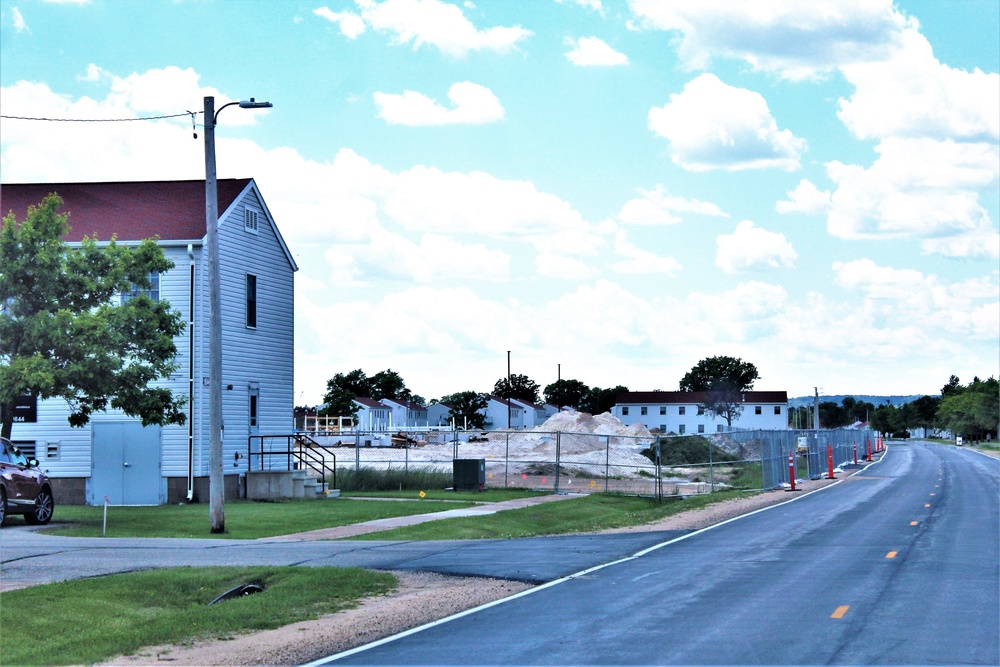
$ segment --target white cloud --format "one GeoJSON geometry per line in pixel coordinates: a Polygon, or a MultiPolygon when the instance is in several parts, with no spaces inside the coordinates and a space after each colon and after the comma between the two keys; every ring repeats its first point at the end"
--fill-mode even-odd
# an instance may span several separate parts
{"type": "Polygon", "coordinates": [[[504,119],[504,109],[494,94],[486,87],[467,81],[453,84],[449,89],[448,96],[454,107],[450,109],[445,108],[432,99],[420,93],[408,90],[399,95],[379,92],[374,93],[374,101],[379,110],[379,116],[390,124],[416,126],[458,124],[486,124],[504,119]]]}
{"type": "Polygon", "coordinates": [[[366,29],[365,23],[361,16],[353,12],[347,11],[339,12],[335,12],[325,6],[314,10],[314,14],[329,21],[339,25],[342,34],[349,39],[354,39],[364,33],[366,29]]]}
{"type": "Polygon", "coordinates": [[[577,282],[593,278],[598,272],[588,264],[577,258],[543,252],[536,255],[535,261],[536,271],[539,276],[554,278],[577,282]]]}
{"type": "Polygon", "coordinates": [[[624,232],[619,232],[616,236],[614,247],[615,254],[624,258],[610,265],[616,273],[638,275],[663,274],[670,276],[676,276],[682,268],[680,263],[673,257],[660,256],[650,251],[640,248],[628,241],[624,232]]]}
{"type": "Polygon", "coordinates": [[[878,265],[868,258],[846,262],[838,262],[833,265],[837,284],[849,290],[861,292],[866,300],[865,310],[877,319],[893,318],[918,320],[925,326],[955,334],[962,334],[985,340],[997,338],[1000,313],[1000,285],[986,277],[950,283],[937,276],[910,269],[897,269],[878,265]]]}
{"type": "Polygon", "coordinates": [[[15,31],[19,33],[24,32],[31,32],[27,25],[23,16],[17,7],[11,7],[11,13],[15,31]]]}
{"type": "Polygon", "coordinates": [[[673,213],[677,212],[724,217],[729,217],[718,205],[710,202],[670,195],[660,183],[652,190],[639,189],[640,197],[630,200],[623,205],[617,217],[622,224],[654,226],[681,223],[681,218],[673,213]]]}
{"type": "Polygon", "coordinates": [[[451,57],[463,57],[471,51],[495,51],[503,53],[516,48],[517,43],[529,37],[533,33],[518,26],[508,27],[496,27],[480,30],[467,19],[460,7],[438,0],[387,0],[379,3],[374,0],[355,0],[361,15],[350,12],[334,12],[325,6],[313,12],[320,17],[338,24],[345,35],[352,39],[361,34],[367,26],[378,32],[391,34],[392,44],[407,44],[412,42],[414,50],[430,44],[451,57]]]}
{"type": "Polygon", "coordinates": [[[931,46],[925,37],[914,30],[906,30],[902,36],[902,43],[887,59],[846,65],[842,69],[845,77],[856,89],[848,99],[840,99],[838,116],[855,136],[866,139],[894,136],[997,141],[1000,136],[1000,74],[983,72],[977,69],[971,72],[951,68],[941,63],[934,57],[931,46]]]}
{"type": "Polygon", "coordinates": [[[808,2],[783,2],[771,0],[692,0],[680,2],[664,2],[660,0],[630,0],[630,8],[637,18],[638,28],[679,32],[678,53],[683,63],[691,69],[707,69],[713,57],[736,59],[749,63],[754,69],[774,72],[785,78],[796,80],[813,78],[843,65],[882,58],[897,41],[903,29],[917,23],[896,10],[891,0],[816,0],[808,2]]]}
{"type": "Polygon", "coordinates": [[[978,190],[996,187],[1000,172],[1000,152],[996,144],[892,138],[883,141],[876,147],[879,157],[870,168],[833,162],[826,164],[828,176],[838,186],[832,195],[828,219],[828,230],[832,235],[846,239],[917,238],[926,239],[925,252],[951,248],[945,254],[955,254],[965,249],[969,256],[997,257],[995,243],[975,248],[963,243],[955,245],[942,244],[942,239],[972,235],[977,238],[992,236],[994,227],[987,211],[979,202],[978,190]]]}
{"type": "Polygon", "coordinates": [[[569,2],[602,14],[603,15],[605,10],[601,0],[554,0],[560,4],[569,2]]]}
{"type": "Polygon", "coordinates": [[[746,220],[739,223],[732,235],[718,235],[717,242],[716,266],[728,273],[734,273],[765,269],[788,268],[793,266],[798,255],[783,234],[772,232],[754,226],[753,222],[746,220]]]}
{"type": "Polygon", "coordinates": [[[800,213],[813,215],[824,213],[829,209],[831,195],[829,191],[820,191],[813,183],[806,179],[802,179],[794,190],[787,192],[789,199],[776,202],[775,209],[778,213],[786,214],[793,213],[800,213]]]}
{"type": "Polygon", "coordinates": [[[502,251],[488,248],[483,243],[463,244],[448,236],[440,234],[423,234],[418,242],[410,241],[403,235],[378,227],[368,243],[357,248],[358,252],[356,256],[368,265],[365,274],[393,277],[423,283],[461,279],[477,281],[501,281],[509,279],[510,256],[502,251]]]}
{"type": "Polygon", "coordinates": [[[669,140],[674,163],[690,171],[704,171],[714,169],[738,170],[767,168],[798,169],[800,165],[800,154],[806,147],[805,140],[794,136],[790,130],[779,130],[764,98],[756,92],[727,85],[711,74],[703,74],[686,84],[682,92],[670,95],[670,102],[663,106],[651,108],[648,117],[650,128],[658,135],[669,140]]]}
{"type": "Polygon", "coordinates": [[[629,60],[626,55],[615,50],[604,41],[596,37],[582,37],[576,40],[570,38],[566,38],[566,44],[573,48],[566,54],[566,58],[576,66],[619,66],[628,64],[629,60]]]}

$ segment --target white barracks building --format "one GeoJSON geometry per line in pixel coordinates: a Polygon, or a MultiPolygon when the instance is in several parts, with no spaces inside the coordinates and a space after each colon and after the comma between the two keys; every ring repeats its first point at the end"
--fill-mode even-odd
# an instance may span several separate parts
{"type": "MultiPolygon", "coordinates": [[[[721,432],[727,430],[727,422],[723,416],[715,417],[701,407],[707,395],[703,392],[682,392],[653,391],[649,392],[619,392],[612,414],[625,425],[642,424],[652,431],[657,430],[664,434],[674,433],[678,435],[721,432]]],[[[775,430],[788,428],[788,400],[786,391],[749,391],[742,394],[743,412],[733,421],[732,428],[744,430],[775,430]]]]}

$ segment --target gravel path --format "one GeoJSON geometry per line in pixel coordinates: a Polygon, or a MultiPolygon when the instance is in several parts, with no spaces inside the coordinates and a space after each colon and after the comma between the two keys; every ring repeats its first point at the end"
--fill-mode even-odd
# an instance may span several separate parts
{"type": "MultiPolygon", "coordinates": [[[[494,579],[454,577],[428,573],[394,572],[400,582],[398,588],[390,594],[365,600],[356,608],[325,616],[319,619],[272,630],[218,640],[199,641],[187,646],[164,646],[147,648],[134,655],[116,658],[101,665],[297,665],[380,639],[449,615],[509,596],[531,587],[525,583],[494,579]]],[[[601,531],[605,533],[618,533],[663,530],[696,530],[765,507],[785,502],[802,494],[777,490],[714,504],[701,509],[687,511],[650,524],[601,531]]],[[[832,483],[828,480],[807,480],[798,484],[804,493],[832,483]]]]}

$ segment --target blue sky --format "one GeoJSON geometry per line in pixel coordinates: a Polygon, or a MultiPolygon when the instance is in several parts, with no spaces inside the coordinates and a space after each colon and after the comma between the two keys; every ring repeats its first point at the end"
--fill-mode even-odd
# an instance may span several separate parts
{"type": "MultiPolygon", "coordinates": [[[[338,372],[396,370],[414,392],[428,399],[463,390],[487,391],[511,367],[545,386],[561,374],[592,386],[671,390],[700,358],[725,354],[752,361],[761,373],[756,388],[800,394],[935,394],[953,373],[965,382],[1000,371],[1000,194],[1000,6],[996,2],[835,0],[793,4],[752,0],[563,0],[448,2],[444,0],[132,1],[0,0],[0,105],[3,115],[60,118],[137,118],[198,111],[209,93],[221,103],[253,96],[275,104],[269,111],[226,110],[216,133],[220,177],[255,177],[301,269],[296,277],[296,404],[319,403],[327,380],[338,372]]],[[[204,147],[186,117],[135,123],[56,123],[2,119],[0,165],[4,182],[204,178],[204,147]]]]}

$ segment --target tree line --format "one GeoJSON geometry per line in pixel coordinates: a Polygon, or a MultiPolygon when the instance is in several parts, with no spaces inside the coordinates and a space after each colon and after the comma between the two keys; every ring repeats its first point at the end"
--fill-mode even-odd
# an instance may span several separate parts
{"type": "MultiPolygon", "coordinates": [[[[533,404],[546,403],[595,415],[611,411],[617,402],[618,394],[630,391],[624,384],[606,388],[592,387],[577,379],[561,379],[543,387],[523,373],[497,379],[490,394],[470,390],[456,392],[431,400],[429,404],[442,403],[449,406],[452,418],[473,428],[483,428],[489,395],[504,399],[516,399],[533,404]]],[[[701,360],[679,381],[680,391],[705,392],[704,406],[711,414],[725,418],[730,424],[742,411],[741,393],[750,390],[759,375],[755,365],[737,358],[720,356],[701,360]]],[[[357,416],[359,407],[354,401],[355,397],[365,397],[380,401],[388,399],[425,405],[424,399],[410,391],[399,373],[388,369],[369,377],[361,368],[347,373],[338,373],[328,381],[323,406],[318,409],[319,416],[357,416]]]]}
{"type": "MultiPolygon", "coordinates": [[[[846,397],[838,404],[832,401],[820,402],[818,406],[820,427],[825,428],[836,428],[867,421],[872,429],[882,433],[905,437],[911,429],[921,428],[948,431],[971,440],[981,440],[987,437],[996,438],[1000,418],[1000,383],[993,377],[983,381],[977,377],[964,386],[956,375],[951,375],[938,396],[926,395],[897,407],[888,403],[877,406],[868,401],[858,401],[852,397],[846,397]]],[[[810,424],[812,407],[800,407],[790,413],[790,424],[804,428],[810,424]]]]}

